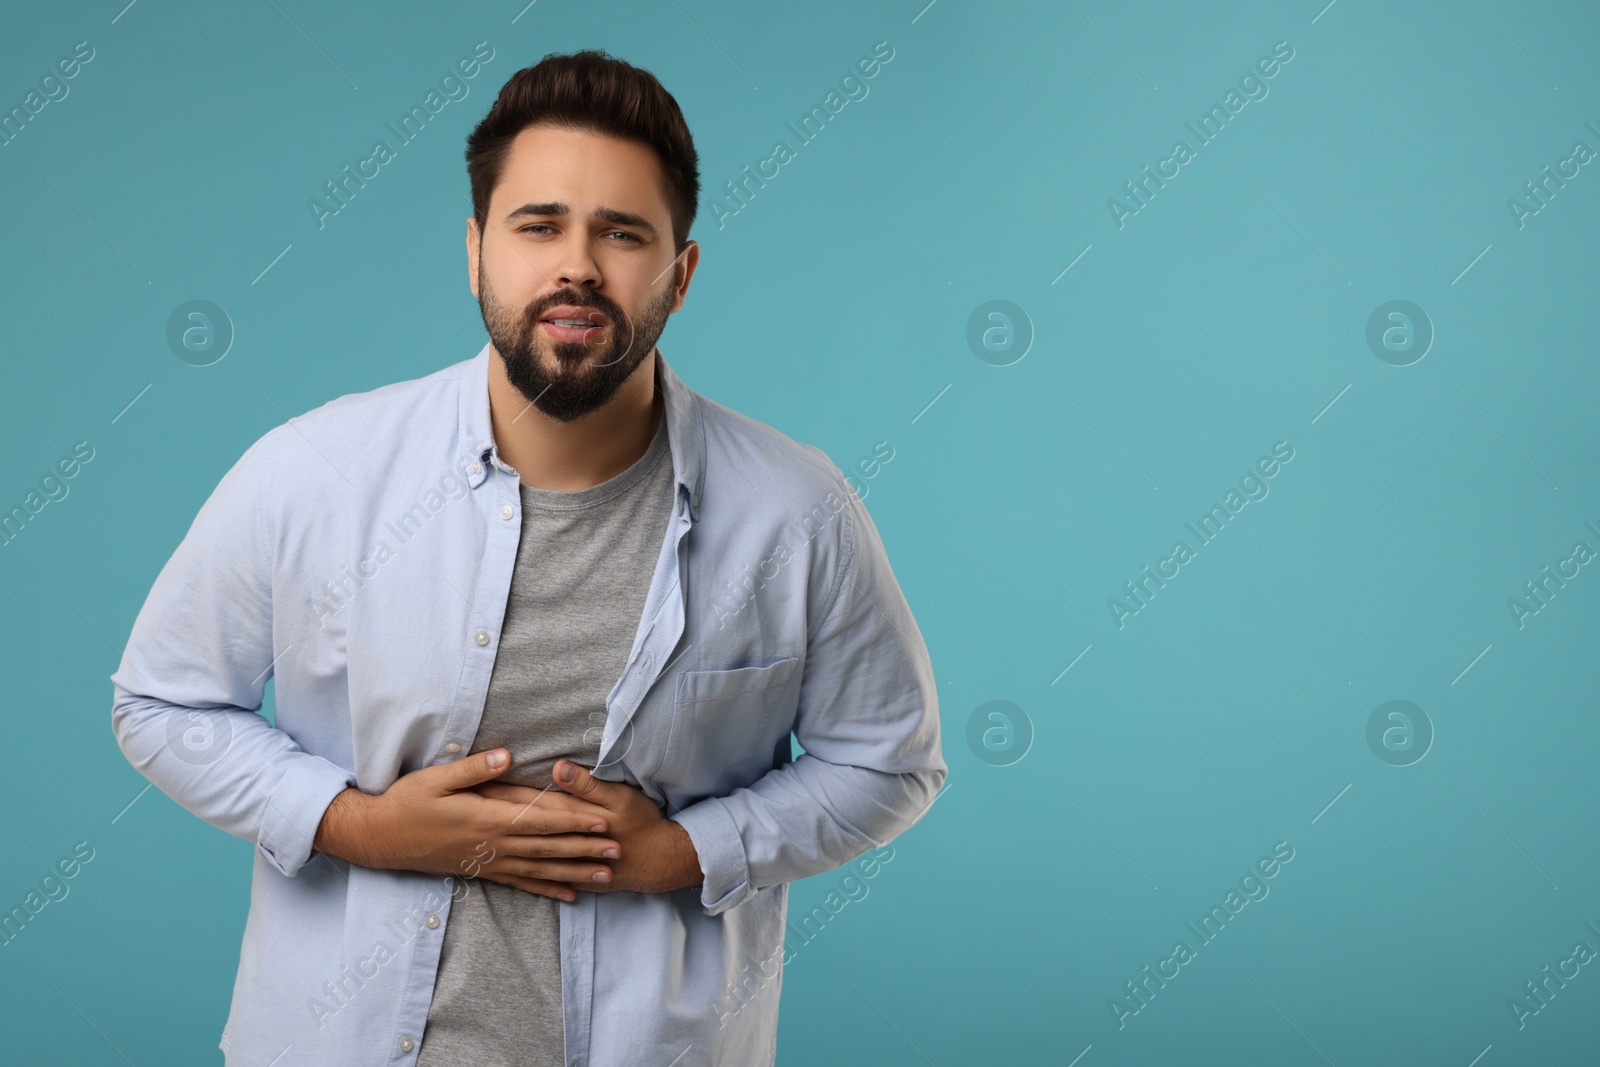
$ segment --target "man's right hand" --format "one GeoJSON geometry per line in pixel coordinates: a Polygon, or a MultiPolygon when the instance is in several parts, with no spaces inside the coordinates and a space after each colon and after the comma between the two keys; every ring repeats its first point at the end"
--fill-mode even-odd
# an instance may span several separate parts
{"type": "Polygon", "coordinates": [[[313,848],[361,866],[483,878],[541,895],[571,901],[576,895],[567,882],[608,881],[612,870],[603,860],[620,856],[620,844],[601,835],[607,831],[606,809],[556,789],[547,790],[532,806],[488,797],[471,789],[506,772],[510,753],[499,747],[451,762],[424,767],[399,777],[385,793],[373,795],[349,787],[331,801],[315,837],[313,848]],[[490,764],[490,757],[500,757],[499,765],[490,764]]]}

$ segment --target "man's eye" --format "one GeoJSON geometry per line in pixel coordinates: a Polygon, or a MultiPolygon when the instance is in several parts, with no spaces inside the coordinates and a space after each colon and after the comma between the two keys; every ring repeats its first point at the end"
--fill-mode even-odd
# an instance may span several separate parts
{"type": "MultiPolygon", "coordinates": [[[[619,235],[634,243],[642,243],[641,239],[634,235],[625,231],[609,231],[607,236],[614,235],[619,235]]],[[[546,224],[530,224],[519,229],[518,232],[523,233],[531,232],[535,230],[547,230],[551,228],[546,224]]]]}

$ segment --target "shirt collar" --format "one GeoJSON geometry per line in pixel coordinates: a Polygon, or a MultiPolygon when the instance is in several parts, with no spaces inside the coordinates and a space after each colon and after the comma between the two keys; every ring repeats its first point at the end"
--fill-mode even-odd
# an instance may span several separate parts
{"type": "MultiPolygon", "coordinates": [[[[691,517],[697,519],[701,497],[705,441],[700,421],[699,396],[680,380],[657,346],[655,353],[656,387],[664,396],[669,443],[679,495],[688,498],[691,517]]],[[[487,342],[478,354],[464,364],[459,397],[459,464],[470,487],[475,488],[487,478],[490,463],[509,470],[499,458],[492,431],[488,387],[489,362],[492,357],[491,343],[487,342]]]]}

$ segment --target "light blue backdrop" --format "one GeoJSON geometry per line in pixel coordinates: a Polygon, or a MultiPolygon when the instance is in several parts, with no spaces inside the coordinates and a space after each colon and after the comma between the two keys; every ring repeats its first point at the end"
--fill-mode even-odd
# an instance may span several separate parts
{"type": "Polygon", "coordinates": [[[0,907],[17,907],[77,844],[93,855],[0,951],[0,1018],[7,1063],[215,1064],[246,910],[251,845],[200,822],[152,787],[123,759],[110,732],[111,671],[149,585],[224,470],[270,427],[338,395],[424,374],[476,353],[485,336],[466,278],[464,138],[507,76],[549,52],[599,46],[655,72],[683,105],[702,155],[701,268],[661,347],[690,386],[827,451],[841,467],[892,451],[861,483],[936,666],[950,785],[871,881],[825,875],[792,887],[791,916],[824,907],[785,975],[780,1064],[1573,1064],[1593,1062],[1600,1026],[1600,868],[1595,856],[1600,566],[1595,284],[1600,213],[1600,21],[1592,4],[1490,0],[1172,3],[586,3],[111,3],[8,10],[0,40],[0,109],[24,108],[0,149],[4,370],[0,509],[51,498],[0,551],[7,744],[0,907]],[[495,51],[479,76],[320,228],[308,205],[480,41],[495,51]],[[216,304],[235,335],[223,359],[169,344],[169,319],[195,299],[216,304]],[[783,139],[795,156],[741,204],[723,189],[783,139]],[[786,127],[837,89],[856,93],[808,144],[786,127]],[[893,55],[862,88],[839,80],[881,41],[893,55]],[[41,81],[84,41],[72,79],[41,81]],[[71,479],[45,478],[83,442],[71,479]],[[1190,928],[1219,906],[1210,942],[1190,928]],[[1209,541],[1190,529],[1217,504],[1209,541]]]}

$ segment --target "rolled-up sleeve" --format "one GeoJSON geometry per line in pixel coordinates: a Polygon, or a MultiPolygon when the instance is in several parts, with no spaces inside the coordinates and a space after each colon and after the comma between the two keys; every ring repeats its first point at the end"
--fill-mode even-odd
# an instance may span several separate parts
{"type": "Polygon", "coordinates": [[[272,501],[271,456],[281,426],[256,441],[223,477],[158,575],[133,625],[124,655],[113,675],[112,728],[121,751],[136,769],[181,806],[219,828],[254,842],[274,869],[292,876],[310,859],[316,831],[332,798],[356,782],[353,773],[307,751],[258,713],[275,660],[272,596],[273,535],[268,510],[272,501]]]}
{"type": "Polygon", "coordinates": [[[717,914],[746,901],[760,889],[829,871],[903,832],[920,819],[938,794],[949,770],[941,756],[937,694],[927,648],[891,568],[880,535],[859,497],[837,476],[838,491],[846,497],[838,545],[842,557],[831,602],[807,641],[795,730],[804,754],[727,795],[703,799],[670,816],[686,828],[699,856],[704,879],[700,900],[707,914],[717,914]]]}

